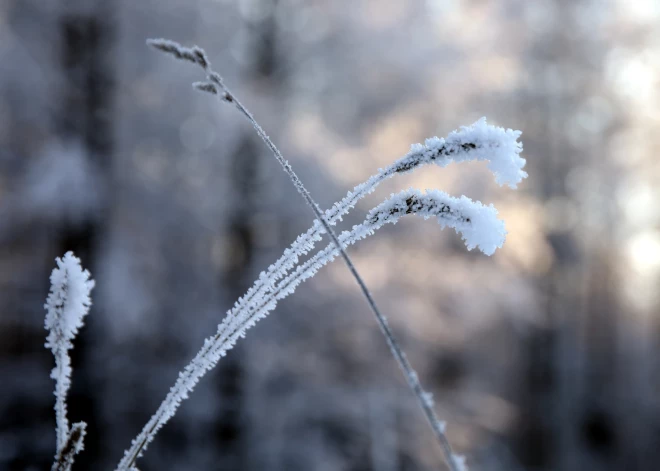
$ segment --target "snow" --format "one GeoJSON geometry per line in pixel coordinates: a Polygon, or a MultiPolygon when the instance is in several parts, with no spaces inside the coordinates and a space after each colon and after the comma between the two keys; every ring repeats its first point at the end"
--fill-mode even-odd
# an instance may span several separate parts
{"type": "MultiPolygon", "coordinates": [[[[443,144],[449,148],[448,154],[452,155],[452,160],[456,162],[466,160],[467,153],[465,148],[467,144],[473,143],[476,147],[476,161],[488,161],[488,168],[494,173],[497,183],[501,186],[506,184],[513,189],[517,189],[517,184],[527,177],[527,173],[522,170],[526,164],[526,160],[520,156],[522,145],[517,139],[522,135],[521,131],[509,129],[488,125],[486,118],[483,117],[471,125],[462,127],[460,131],[452,131],[443,144]]],[[[426,145],[430,150],[442,145],[442,139],[435,138],[426,141],[426,145]]]]}
{"type": "Polygon", "coordinates": [[[374,219],[378,221],[379,225],[373,225],[374,229],[385,223],[396,223],[403,215],[412,213],[420,215],[425,218],[436,217],[442,227],[451,227],[461,234],[468,250],[478,248],[487,255],[491,255],[504,244],[506,233],[503,222],[497,219],[497,211],[492,205],[486,206],[479,202],[475,202],[464,196],[456,198],[438,190],[428,190],[424,192],[414,189],[410,189],[396,195],[392,195],[390,199],[380,205],[369,213],[367,220],[374,219]]]}

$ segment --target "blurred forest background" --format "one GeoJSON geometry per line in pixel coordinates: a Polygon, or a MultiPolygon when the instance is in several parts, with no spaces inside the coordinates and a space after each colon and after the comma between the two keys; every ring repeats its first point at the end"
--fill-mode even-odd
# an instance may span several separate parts
{"type": "MultiPolygon", "coordinates": [[[[521,130],[530,177],[518,192],[499,188],[481,163],[428,169],[389,181],[347,218],[350,225],[391,192],[412,186],[439,189],[497,205],[510,233],[506,245],[492,257],[466,251],[457,236],[419,218],[408,219],[349,250],[435,400],[438,414],[449,422],[448,437],[474,470],[655,470],[660,459],[659,373],[660,181],[660,3],[656,0],[325,0],[68,0],[0,0],[0,470],[49,469],[55,448],[51,352],[45,349],[44,304],[55,257],[73,249],[96,279],[93,308],[76,343],[69,417],[90,423],[85,450],[76,461],[77,469],[111,469],[227,309],[313,218],[255,132],[235,110],[191,89],[201,72],[145,47],[147,37],[165,37],[206,48],[217,70],[274,139],[324,209],[416,143],[487,116],[491,123],[521,130]]],[[[139,462],[141,470],[398,471],[444,469],[440,450],[391,357],[374,320],[344,264],[335,262],[259,323],[200,385],[139,462]]]]}

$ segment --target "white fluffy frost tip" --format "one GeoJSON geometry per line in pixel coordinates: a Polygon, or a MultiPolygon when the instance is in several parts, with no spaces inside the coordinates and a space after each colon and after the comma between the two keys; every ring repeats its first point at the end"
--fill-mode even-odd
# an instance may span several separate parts
{"type": "Polygon", "coordinates": [[[472,223],[460,230],[468,251],[478,247],[480,251],[489,256],[493,255],[497,248],[501,248],[504,244],[507,232],[503,221],[497,218],[497,209],[491,204],[487,206],[478,201],[473,201],[469,198],[465,196],[461,196],[457,207],[470,217],[472,223]]]}
{"type": "Polygon", "coordinates": [[[489,162],[487,167],[495,174],[496,182],[500,185],[506,184],[511,188],[515,189],[522,180],[527,177],[527,173],[522,170],[527,161],[519,155],[523,151],[522,143],[517,140],[522,135],[522,131],[488,125],[484,116],[472,125],[462,127],[460,131],[455,131],[449,134],[447,140],[448,144],[460,136],[461,140],[471,140],[481,143],[487,152],[489,162]]]}
{"type": "Polygon", "coordinates": [[[511,188],[515,189],[522,180],[527,177],[527,173],[522,170],[526,164],[526,160],[520,156],[523,149],[522,143],[517,140],[522,135],[521,131],[509,129],[488,125],[485,116],[471,125],[452,132],[445,138],[432,137],[426,140],[424,144],[413,144],[407,158],[417,155],[423,157],[441,154],[447,157],[434,159],[437,165],[445,166],[451,162],[459,162],[473,160],[488,161],[488,168],[495,174],[496,182],[500,185],[506,184],[511,188]]]}
{"type": "Polygon", "coordinates": [[[83,324],[83,319],[87,314],[91,305],[90,293],[95,284],[94,280],[90,279],[90,272],[82,269],[80,261],[70,250],[61,258],[56,258],[57,268],[53,269],[50,277],[51,289],[45,305],[47,311],[45,326],[49,331],[60,330],[65,339],[70,340],[74,338],[79,329],[83,324]]]}
{"type": "Polygon", "coordinates": [[[507,232],[503,221],[497,219],[497,210],[492,204],[487,206],[478,201],[473,201],[464,195],[459,198],[452,197],[440,190],[429,190],[425,192],[415,189],[410,189],[392,196],[370,212],[367,219],[372,223],[381,224],[387,222],[394,222],[404,215],[413,213],[426,217],[436,217],[440,226],[454,228],[462,237],[468,250],[477,248],[485,254],[490,256],[503,245],[507,232]]]}

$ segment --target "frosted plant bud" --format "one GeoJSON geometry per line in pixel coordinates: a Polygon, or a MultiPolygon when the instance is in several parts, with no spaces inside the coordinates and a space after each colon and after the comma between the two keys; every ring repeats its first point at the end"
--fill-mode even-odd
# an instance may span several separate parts
{"type": "Polygon", "coordinates": [[[79,260],[72,252],[68,252],[61,258],[56,258],[57,267],[52,271],[50,278],[51,288],[44,306],[46,310],[45,327],[49,332],[45,346],[53,352],[56,364],[50,376],[55,380],[55,401],[57,449],[53,469],[60,471],[68,471],[73,463],[75,455],[82,450],[86,426],[84,422],[77,423],[69,429],[67,414],[66,396],[71,384],[71,363],[68,351],[73,347],[72,341],[83,323],[84,317],[88,314],[91,303],[90,294],[95,282],[90,278],[90,273],[82,268],[79,260]]]}
{"type": "Polygon", "coordinates": [[[48,348],[53,348],[52,342],[56,336],[55,332],[59,330],[65,339],[72,340],[83,323],[83,319],[87,314],[91,305],[90,293],[96,283],[90,277],[89,271],[82,269],[79,259],[71,252],[67,252],[63,257],[56,259],[57,267],[52,272],[50,278],[51,286],[50,293],[44,306],[47,311],[45,326],[51,333],[48,338],[48,348]]]}

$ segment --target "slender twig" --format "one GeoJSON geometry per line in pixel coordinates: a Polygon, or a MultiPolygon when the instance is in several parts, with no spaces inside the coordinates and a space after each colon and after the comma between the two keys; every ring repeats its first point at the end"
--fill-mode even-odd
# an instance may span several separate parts
{"type": "MultiPolygon", "coordinates": [[[[210,80],[222,90],[221,99],[234,105],[239,112],[248,120],[273,154],[298,191],[309,206],[339,251],[340,255],[360,288],[370,308],[375,316],[389,348],[403,372],[410,388],[414,393],[423,412],[442,448],[445,460],[452,471],[460,471],[461,467],[455,456],[450,443],[445,433],[443,425],[438,418],[429,399],[430,395],[424,390],[415,371],[400,346],[386,319],[346,251],[343,247],[331,226],[327,221],[319,207],[292,168],[272,141],[248,110],[225,85],[220,75],[211,69],[209,60],[203,50],[197,47],[190,50],[172,42],[164,43],[157,40],[148,43],[153,46],[170,53],[182,52],[182,59],[191,60],[185,53],[191,51],[194,62],[200,65],[207,73],[210,80]],[[169,50],[164,49],[164,44],[169,50]]],[[[134,458],[129,465],[134,463],[134,458]]]]}
{"type": "Polygon", "coordinates": [[[50,471],[70,471],[73,464],[75,455],[79,453],[83,448],[83,444],[86,431],[86,422],[80,422],[74,424],[71,428],[70,432],[62,448],[58,450],[55,460],[50,471]]]}

